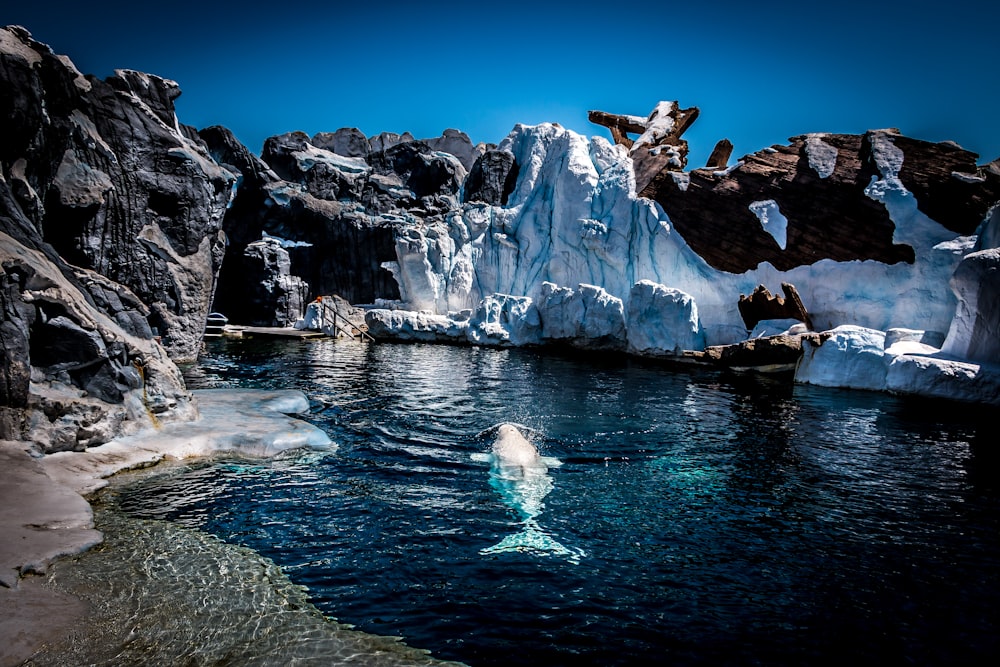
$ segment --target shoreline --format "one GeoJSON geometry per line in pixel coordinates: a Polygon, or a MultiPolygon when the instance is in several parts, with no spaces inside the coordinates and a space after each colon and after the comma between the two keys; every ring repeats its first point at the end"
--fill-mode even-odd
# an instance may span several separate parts
{"type": "Polygon", "coordinates": [[[462,665],[434,658],[428,651],[407,645],[402,638],[364,633],[325,615],[310,602],[306,588],[292,582],[277,564],[251,549],[224,542],[207,533],[167,522],[129,517],[109,497],[143,474],[170,473],[163,467],[229,457],[271,461],[283,453],[310,450],[333,452],[337,447],[321,429],[291,416],[309,410],[309,400],[298,390],[214,389],[193,391],[201,416],[197,421],[169,424],[80,452],[65,452],[34,458],[30,442],[0,441],[0,532],[13,537],[0,545],[0,602],[10,612],[0,619],[0,667],[26,665],[100,664],[139,665],[154,660],[168,665],[196,657],[201,664],[267,665],[291,661],[304,665],[352,664],[379,667],[414,665],[462,665]]]}
{"type": "Polygon", "coordinates": [[[0,600],[9,612],[0,621],[0,666],[21,664],[45,646],[64,639],[89,615],[90,605],[81,599],[46,588],[43,578],[52,566],[101,545],[105,537],[95,527],[93,509],[89,500],[115,473],[153,466],[164,460],[186,460],[227,454],[264,459],[288,450],[304,448],[327,449],[335,447],[320,429],[287,415],[305,412],[310,406],[303,392],[229,389],[194,391],[201,415],[196,421],[170,424],[114,440],[82,452],[62,452],[35,458],[31,441],[0,441],[0,531],[6,536],[0,545],[0,600]]]}
{"type": "MultiPolygon", "coordinates": [[[[315,665],[364,665],[374,667],[399,667],[403,665],[456,665],[435,660],[427,651],[410,647],[399,638],[367,634],[323,614],[310,600],[307,588],[291,581],[279,565],[250,548],[228,543],[204,531],[163,520],[134,518],[118,506],[117,493],[146,478],[171,473],[154,468],[123,473],[94,498],[95,519],[107,538],[101,545],[84,553],[54,562],[40,589],[73,596],[87,607],[84,621],[50,641],[30,657],[26,665],[59,667],[66,664],[126,665],[164,664],[315,665]]],[[[187,467],[182,463],[172,468],[179,472],[187,467]]]]}

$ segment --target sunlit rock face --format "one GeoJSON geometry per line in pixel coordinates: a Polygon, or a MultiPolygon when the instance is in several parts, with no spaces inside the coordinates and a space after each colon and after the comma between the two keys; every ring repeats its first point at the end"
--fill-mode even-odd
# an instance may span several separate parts
{"type": "Polygon", "coordinates": [[[126,287],[148,306],[146,327],[154,328],[173,357],[184,360],[195,356],[223,255],[222,218],[231,197],[235,176],[215,163],[194,131],[177,123],[173,103],[181,91],[173,81],[129,70],[119,70],[105,80],[80,74],[69,60],[32,39],[24,28],[0,28],[0,123],[4,128],[0,151],[0,166],[10,194],[8,206],[16,208],[54,249],[72,264],[92,270],[126,287]]]}
{"type": "MultiPolygon", "coordinates": [[[[190,419],[197,416],[179,372],[164,350],[142,326],[149,311],[131,291],[93,272],[67,265],[41,238],[32,224],[6,205],[0,208],[0,302],[4,318],[0,328],[4,361],[0,379],[0,439],[31,439],[40,452],[79,450],[158,423],[190,419]]],[[[0,204],[11,200],[5,183],[0,181],[0,204]]]]}

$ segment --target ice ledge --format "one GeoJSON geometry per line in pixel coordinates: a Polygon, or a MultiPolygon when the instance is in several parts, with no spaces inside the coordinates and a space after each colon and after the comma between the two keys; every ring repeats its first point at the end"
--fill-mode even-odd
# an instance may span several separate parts
{"type": "Polygon", "coordinates": [[[49,455],[41,460],[42,467],[50,478],[84,496],[106,486],[106,478],[120,471],[150,466],[166,459],[181,459],[222,454],[256,457],[269,457],[295,448],[330,448],[332,444],[328,436],[315,426],[289,416],[308,411],[308,400],[302,392],[291,390],[274,391],[241,389],[219,389],[192,391],[201,417],[195,421],[167,424],[156,430],[147,430],[80,452],[62,452],[49,455]]]}
{"type": "Polygon", "coordinates": [[[230,389],[192,391],[202,416],[194,421],[167,424],[156,430],[147,430],[80,452],[59,452],[39,458],[30,455],[31,442],[0,442],[0,534],[6,537],[0,541],[0,590],[16,588],[22,575],[45,572],[48,562],[57,557],[82,552],[103,540],[101,534],[94,529],[91,507],[83,497],[107,485],[106,478],[120,471],[151,466],[163,460],[224,454],[265,458],[294,448],[330,448],[334,446],[323,430],[287,415],[305,412],[310,406],[303,392],[230,389]]]}

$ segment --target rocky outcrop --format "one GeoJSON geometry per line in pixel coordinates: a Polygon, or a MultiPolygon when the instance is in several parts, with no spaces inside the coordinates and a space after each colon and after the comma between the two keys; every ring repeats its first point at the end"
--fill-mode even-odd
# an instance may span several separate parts
{"type": "Polygon", "coordinates": [[[706,169],[719,170],[723,170],[726,168],[734,146],[728,139],[722,139],[716,145],[709,157],[706,163],[706,169]]]}
{"type": "Polygon", "coordinates": [[[791,319],[804,323],[807,327],[812,328],[811,321],[798,293],[794,286],[789,283],[782,283],[781,287],[786,297],[773,296],[765,286],[759,285],[749,296],[739,295],[738,306],[742,318],[748,329],[753,329],[760,322],[764,320],[774,320],[791,319]]]}
{"type": "Polygon", "coordinates": [[[992,204],[1000,199],[1000,177],[992,169],[976,167],[975,155],[950,142],[930,143],[904,137],[894,130],[878,130],[861,135],[817,134],[793,137],[789,146],[776,146],[742,157],[732,169],[695,169],[679,180],[670,170],[661,171],[640,194],[655,199],[690,246],[714,268],[736,274],[753,269],[766,262],[782,271],[828,259],[838,261],[873,260],[889,264],[915,261],[913,246],[896,238],[896,227],[887,208],[871,188],[873,182],[885,178],[886,152],[900,162],[893,176],[916,199],[918,210],[957,235],[973,235],[992,204]],[[785,227],[778,239],[760,213],[768,210],[781,214],[785,227]]]}
{"type": "MultiPolygon", "coordinates": [[[[127,287],[148,309],[146,325],[160,335],[167,350],[177,359],[194,358],[223,256],[222,218],[236,177],[215,163],[193,131],[178,124],[172,104],[181,91],[173,81],[129,70],[119,70],[105,80],[80,74],[69,60],[34,40],[23,28],[7,27],[0,40],[0,125],[4,126],[0,143],[0,167],[10,193],[9,203],[64,259],[127,287]]],[[[144,329],[136,319],[130,327],[144,329]]]]}
{"type": "Polygon", "coordinates": [[[276,325],[281,318],[270,317],[271,307],[260,310],[260,300],[248,293],[242,266],[246,248],[266,236],[277,238],[288,255],[288,276],[304,281],[310,288],[302,306],[317,295],[337,293],[356,304],[400,299],[400,289],[392,271],[396,264],[400,227],[420,221],[442,221],[459,208],[458,197],[467,174],[464,163],[486,151],[485,147],[474,147],[464,134],[448,131],[439,139],[417,142],[410,137],[382,135],[363,142],[360,132],[345,129],[312,137],[296,132],[268,138],[260,159],[252,155],[224,128],[215,127],[200,131],[216,160],[242,175],[235,199],[223,223],[230,240],[226,267],[221,274],[214,308],[238,323],[276,325]],[[461,158],[443,149],[463,153],[461,158]]]}
{"type": "Polygon", "coordinates": [[[495,149],[487,151],[475,161],[465,183],[463,201],[467,203],[472,202],[479,202],[492,205],[505,206],[516,184],[519,170],[513,155],[508,151],[495,149]]]}
{"type": "Polygon", "coordinates": [[[0,438],[19,439],[29,437],[42,452],[79,450],[163,421],[185,420],[196,416],[177,367],[169,359],[164,349],[140,326],[121,327],[116,318],[130,324],[134,318],[144,321],[137,297],[121,286],[112,287],[108,279],[82,269],[73,269],[52,253],[26,220],[18,220],[8,212],[0,214],[0,302],[5,318],[0,329],[6,365],[0,379],[0,438]]]}
{"type": "Polygon", "coordinates": [[[688,355],[689,358],[736,371],[749,371],[759,373],[789,373],[795,370],[803,356],[803,346],[811,344],[819,346],[828,335],[809,332],[798,334],[787,333],[759,338],[753,338],[736,344],[723,346],[711,346],[700,352],[688,355]]]}
{"type": "Polygon", "coordinates": [[[308,301],[309,286],[301,278],[291,275],[289,254],[280,240],[270,236],[246,245],[239,268],[246,277],[245,294],[247,312],[251,312],[250,321],[268,323],[273,326],[290,327],[300,318],[308,301]]]}

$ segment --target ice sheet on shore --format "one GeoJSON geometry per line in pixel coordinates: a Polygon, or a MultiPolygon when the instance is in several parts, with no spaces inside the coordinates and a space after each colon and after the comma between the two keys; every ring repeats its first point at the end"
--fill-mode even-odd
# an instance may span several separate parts
{"type": "Polygon", "coordinates": [[[193,391],[201,417],[191,422],[174,423],[121,438],[81,452],[60,452],[45,457],[40,461],[49,476],[85,496],[105,485],[104,478],[122,470],[148,466],[168,458],[180,459],[226,453],[256,457],[272,456],[287,450],[306,447],[323,448],[332,446],[329,437],[317,427],[288,415],[308,411],[308,400],[302,392],[291,390],[212,389],[193,391]]]}
{"type": "Polygon", "coordinates": [[[979,362],[958,359],[943,352],[924,340],[940,340],[940,334],[909,330],[893,330],[886,332],[852,326],[843,326],[824,333],[827,337],[819,346],[803,341],[803,356],[794,375],[797,383],[832,387],[886,391],[902,395],[914,395],[995,405],[1000,405],[1000,364],[979,362]]]}

